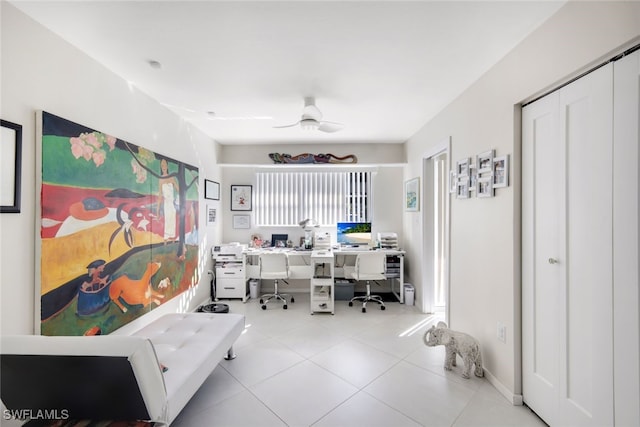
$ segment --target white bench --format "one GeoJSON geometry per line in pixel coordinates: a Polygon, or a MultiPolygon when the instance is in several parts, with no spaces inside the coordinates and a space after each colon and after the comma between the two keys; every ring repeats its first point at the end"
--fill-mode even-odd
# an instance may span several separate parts
{"type": "Polygon", "coordinates": [[[164,315],[130,336],[116,335],[81,337],[21,335],[0,337],[0,374],[2,401],[9,411],[49,411],[45,413],[71,419],[118,420],[146,420],[170,425],[224,356],[233,358],[232,346],[244,329],[244,316],[239,314],[188,313],[164,315]],[[162,365],[168,369],[162,372],[162,365]]]}

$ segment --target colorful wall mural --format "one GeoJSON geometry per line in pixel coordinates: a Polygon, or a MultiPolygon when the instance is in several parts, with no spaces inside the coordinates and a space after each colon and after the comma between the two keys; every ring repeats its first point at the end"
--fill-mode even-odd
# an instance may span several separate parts
{"type": "Polygon", "coordinates": [[[44,335],[84,335],[107,334],[150,311],[198,283],[198,172],[197,168],[104,133],[80,125],[46,112],[42,112],[41,158],[42,162],[40,249],[40,280],[39,287],[41,306],[40,332],[44,335]]]}

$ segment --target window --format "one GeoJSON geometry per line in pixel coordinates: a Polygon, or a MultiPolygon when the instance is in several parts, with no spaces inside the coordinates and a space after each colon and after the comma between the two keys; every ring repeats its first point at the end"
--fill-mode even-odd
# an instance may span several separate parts
{"type": "Polygon", "coordinates": [[[356,172],[256,172],[256,193],[255,198],[256,226],[298,226],[299,222],[307,218],[316,220],[322,225],[334,225],[340,221],[362,222],[371,221],[372,181],[373,173],[368,171],[356,172]]]}

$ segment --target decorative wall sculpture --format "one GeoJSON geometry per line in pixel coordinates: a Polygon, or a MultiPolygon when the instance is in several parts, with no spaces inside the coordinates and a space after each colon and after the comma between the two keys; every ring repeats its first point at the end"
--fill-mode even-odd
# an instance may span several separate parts
{"type": "Polygon", "coordinates": [[[40,332],[44,335],[74,335],[107,334],[198,284],[198,168],[42,111],[41,160],[42,171],[39,249],[40,253],[40,280],[37,291],[40,298],[40,332]]]}
{"type": "Polygon", "coordinates": [[[290,154],[280,153],[270,153],[269,156],[275,164],[294,164],[317,163],[357,163],[357,157],[352,154],[341,157],[329,153],[325,154],[319,154],[303,153],[298,155],[292,156],[290,154]]]}

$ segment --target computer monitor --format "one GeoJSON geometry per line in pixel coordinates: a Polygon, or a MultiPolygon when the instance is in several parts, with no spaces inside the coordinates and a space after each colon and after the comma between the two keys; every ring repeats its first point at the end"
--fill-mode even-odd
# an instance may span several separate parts
{"type": "Polygon", "coordinates": [[[288,239],[288,234],[272,234],[271,241],[271,246],[276,247],[286,247],[288,239]]]}
{"type": "Polygon", "coordinates": [[[371,240],[371,222],[339,222],[337,225],[337,242],[341,245],[351,246],[368,245],[371,240]]]}

